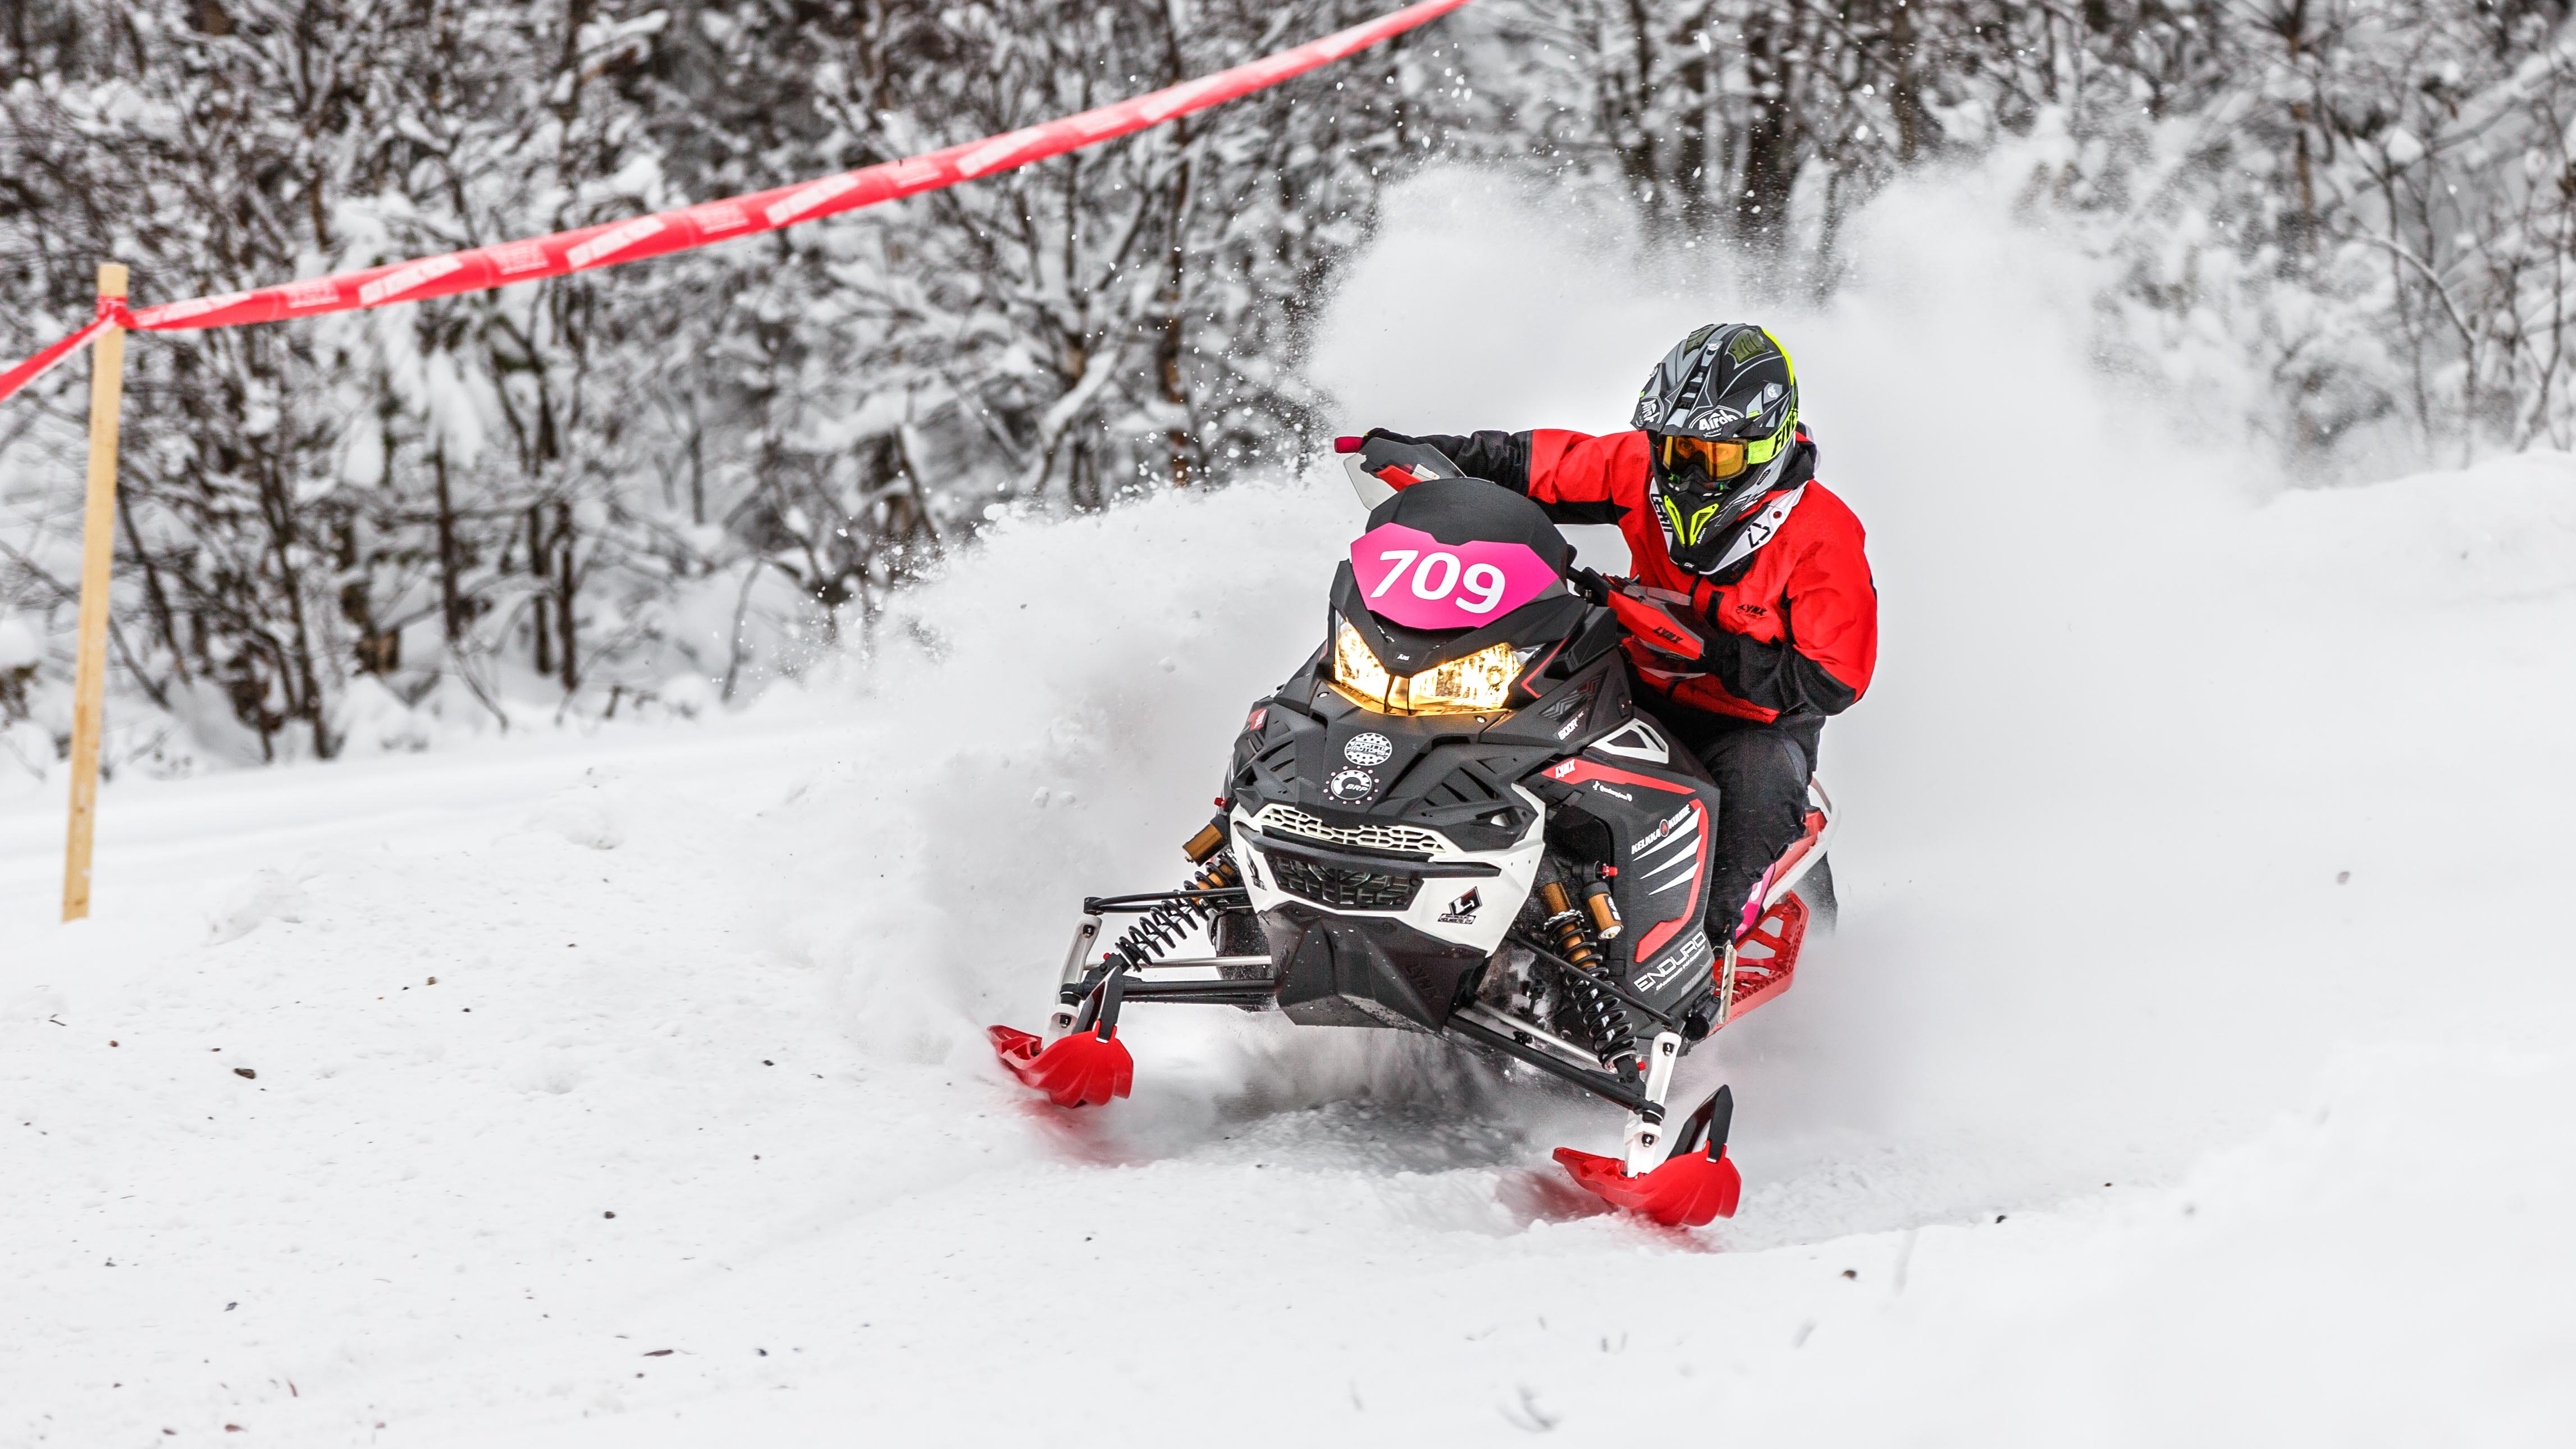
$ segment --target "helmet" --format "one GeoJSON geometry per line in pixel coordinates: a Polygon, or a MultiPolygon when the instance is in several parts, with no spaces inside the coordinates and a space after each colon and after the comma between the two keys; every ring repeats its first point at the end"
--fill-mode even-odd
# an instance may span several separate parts
{"type": "Polygon", "coordinates": [[[1631,425],[1650,434],[1657,511],[1675,561],[1694,571],[1711,566],[1732,526],[1750,513],[1788,467],[1797,436],[1798,398],[1794,366],[1779,340],[1760,326],[1739,323],[1705,326],[1695,330],[1662,359],[1641,390],[1631,425]]]}

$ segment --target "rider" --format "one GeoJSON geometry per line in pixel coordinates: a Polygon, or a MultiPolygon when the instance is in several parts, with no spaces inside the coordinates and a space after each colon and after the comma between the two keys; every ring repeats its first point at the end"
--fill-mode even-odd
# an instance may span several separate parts
{"type": "Polygon", "coordinates": [[[1709,915],[1712,932],[1738,938],[1758,920],[1769,867],[1804,831],[1807,781],[1814,770],[1822,721],[1852,705],[1868,687],[1876,659],[1876,596],[1859,521],[1845,503],[1814,480],[1815,444],[1799,422],[1795,367],[1776,337],[1757,325],[1699,327],[1666,355],[1641,391],[1629,431],[1600,437],[1553,429],[1412,437],[1379,430],[1372,435],[1437,447],[1465,472],[1527,495],[1559,523],[1616,524],[1627,539],[1636,581],[1669,594],[1709,636],[1704,656],[1687,664],[1630,641],[1632,673],[1657,704],[1657,714],[1705,764],[1721,791],[1709,915]]]}

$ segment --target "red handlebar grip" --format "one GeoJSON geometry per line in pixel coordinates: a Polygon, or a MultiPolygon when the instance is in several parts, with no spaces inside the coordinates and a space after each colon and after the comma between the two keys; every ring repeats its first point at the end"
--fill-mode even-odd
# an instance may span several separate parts
{"type": "Polygon", "coordinates": [[[1338,454],[1348,454],[1362,451],[1365,441],[1365,437],[1355,436],[1341,436],[1334,439],[1334,451],[1338,454]]]}

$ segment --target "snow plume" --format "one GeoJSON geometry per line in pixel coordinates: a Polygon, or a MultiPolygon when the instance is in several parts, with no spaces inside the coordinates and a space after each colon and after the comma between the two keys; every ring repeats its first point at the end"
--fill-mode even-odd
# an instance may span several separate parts
{"type": "MultiPolygon", "coordinates": [[[[1938,188],[1896,190],[1862,219],[1852,286],[1826,307],[1760,304],[1702,270],[1641,279],[1594,266],[1587,247],[1473,177],[1448,175],[1405,192],[1388,233],[1338,297],[1315,367],[1352,428],[1623,427],[1636,377],[1683,331],[1706,320],[1761,319],[1792,347],[1826,479],[1871,526],[1887,638],[1871,696],[1827,733],[1825,773],[1849,812],[1837,865],[1851,910],[1845,935],[1816,945],[1796,1006],[1750,1019],[1715,1056],[1738,1086],[1757,1186],[1859,1226],[1890,1226],[1997,1191],[2050,1195],[2176,1173],[2213,1139],[2251,1129],[2349,1033],[2378,1033],[2420,962],[2411,917],[2432,890],[2488,889],[2448,842],[2496,828],[2437,730],[2455,702],[2379,676],[2381,651],[2456,652],[2459,619],[2375,604],[2395,591],[2446,601],[2494,567],[2452,567],[2452,545],[2480,540],[2529,594],[2570,556],[2564,462],[2541,459],[2454,479],[2288,498],[2095,369],[2085,342],[2091,267],[2036,234],[1996,227],[1938,188]],[[1851,1194],[1839,1176],[1858,1144],[1889,1191],[1851,1194]],[[2376,751],[2391,772],[2363,802],[2343,767],[2376,751]],[[2398,833],[2363,828],[2375,811],[2409,820],[2398,833]]],[[[847,967],[851,1020],[933,1056],[981,1051],[970,1029],[993,1012],[1034,1013],[1080,893],[1156,888],[1174,879],[1243,707],[1315,646],[1328,572],[1357,515],[1334,475],[1299,484],[1159,501],[1096,519],[1012,528],[912,602],[921,638],[883,661],[844,777],[797,808],[867,822],[825,857],[828,872],[869,885],[864,901],[808,914],[804,949],[847,967]]],[[[1305,1057],[1304,1034],[1165,1011],[1141,1042],[1183,1044],[1205,1070],[1187,1090],[1419,1092],[1411,1067],[1305,1057]]]]}

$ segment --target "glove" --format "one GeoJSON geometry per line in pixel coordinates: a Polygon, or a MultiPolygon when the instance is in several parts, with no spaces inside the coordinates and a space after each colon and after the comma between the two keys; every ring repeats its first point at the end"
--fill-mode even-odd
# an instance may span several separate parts
{"type": "Polygon", "coordinates": [[[1366,439],[1380,438],[1401,444],[1431,447],[1452,461],[1467,476],[1499,483],[1525,496],[1529,492],[1529,433],[1511,434],[1486,430],[1467,435],[1407,435],[1380,428],[1371,430],[1361,439],[1337,440],[1337,451],[1355,452],[1366,439]]]}
{"type": "Polygon", "coordinates": [[[1646,596],[1637,580],[1628,576],[1604,575],[1588,567],[1577,566],[1566,575],[1568,586],[1591,603],[1606,605],[1611,594],[1621,594],[1633,599],[1642,599],[1646,596]]]}
{"type": "Polygon", "coordinates": [[[1334,440],[1334,451],[1338,454],[1360,453],[1368,440],[1382,439],[1410,445],[1421,445],[1425,440],[1379,428],[1373,428],[1361,435],[1353,436],[1349,435],[1337,436],[1334,440]]]}

